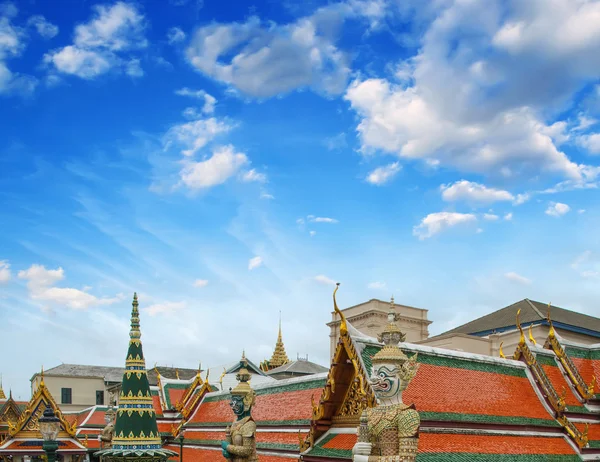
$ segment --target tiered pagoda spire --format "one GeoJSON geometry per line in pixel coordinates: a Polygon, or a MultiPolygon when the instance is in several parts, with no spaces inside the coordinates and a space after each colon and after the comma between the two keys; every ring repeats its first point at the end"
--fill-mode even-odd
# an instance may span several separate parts
{"type": "Polygon", "coordinates": [[[261,363],[260,368],[264,371],[268,371],[281,366],[289,363],[290,361],[286,353],[284,343],[282,337],[281,318],[281,314],[280,312],[279,327],[278,336],[275,347],[274,351],[270,360],[266,360],[261,363]]]}
{"type": "Polygon", "coordinates": [[[2,382],[2,376],[0,373],[0,400],[5,400],[7,399],[5,393],[3,389],[2,382]]]}
{"type": "Polygon", "coordinates": [[[121,461],[128,459],[142,458],[147,461],[159,462],[177,454],[172,451],[162,449],[160,434],[158,430],[142,347],[137,294],[134,293],[132,305],[130,339],[123,378],[111,448],[98,453],[107,461],[121,461]]]}

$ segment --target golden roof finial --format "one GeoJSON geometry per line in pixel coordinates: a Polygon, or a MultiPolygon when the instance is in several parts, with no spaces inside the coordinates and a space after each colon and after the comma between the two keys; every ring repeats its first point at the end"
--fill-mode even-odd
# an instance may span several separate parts
{"type": "Polygon", "coordinates": [[[281,311],[280,311],[278,336],[275,348],[271,358],[269,361],[266,361],[266,369],[268,370],[276,368],[289,363],[290,361],[286,353],[285,348],[282,337],[281,320],[281,311]]]}
{"type": "Polygon", "coordinates": [[[533,335],[532,330],[533,324],[530,324],[529,327],[528,332],[529,336],[529,340],[535,345],[537,345],[537,343],[533,335]]]}
{"type": "Polygon", "coordinates": [[[209,384],[208,383],[209,375],[210,371],[210,368],[207,368],[206,372],[205,383],[209,384]]]}
{"type": "Polygon", "coordinates": [[[157,367],[157,363],[155,363],[154,368],[155,371],[157,375],[157,377],[160,381],[161,375],[157,367]]]}
{"type": "Polygon", "coordinates": [[[2,380],[2,374],[0,374],[0,398],[1,400],[5,400],[6,398],[6,396],[3,389],[2,380]]]}
{"type": "Polygon", "coordinates": [[[506,357],[503,351],[503,342],[501,342],[499,348],[499,356],[504,359],[506,359],[506,357]]]}
{"type": "Polygon", "coordinates": [[[549,333],[549,337],[554,338],[555,336],[555,332],[551,318],[550,314],[551,308],[551,302],[548,303],[547,314],[547,321],[549,322],[550,328],[549,333]]]}
{"type": "Polygon", "coordinates": [[[516,319],[516,325],[520,332],[520,337],[519,344],[525,344],[525,338],[523,330],[520,323],[520,316],[521,310],[520,308],[517,312],[516,319]]]}
{"type": "Polygon", "coordinates": [[[177,368],[175,372],[176,378],[177,379],[179,380],[180,378],[178,368],[177,368]]]}
{"type": "Polygon", "coordinates": [[[140,323],[139,312],[139,308],[138,310],[139,305],[136,291],[134,292],[132,304],[131,319],[130,339],[139,343],[139,339],[141,338],[140,323]]]}
{"type": "Polygon", "coordinates": [[[342,312],[338,307],[336,299],[336,294],[339,288],[340,284],[339,282],[338,282],[334,291],[333,294],[334,309],[335,313],[339,315],[341,320],[340,323],[340,335],[345,337],[348,333],[346,318],[342,312]]]}
{"type": "Polygon", "coordinates": [[[198,377],[200,377],[201,371],[201,362],[199,362],[197,374],[198,377]]]}

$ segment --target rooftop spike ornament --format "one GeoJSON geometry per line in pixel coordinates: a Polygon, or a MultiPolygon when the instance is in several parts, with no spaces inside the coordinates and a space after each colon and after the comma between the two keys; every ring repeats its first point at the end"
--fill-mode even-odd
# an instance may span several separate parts
{"type": "Polygon", "coordinates": [[[4,390],[3,391],[2,380],[2,376],[0,373],[0,400],[6,400],[6,396],[4,390]]]}
{"type": "Polygon", "coordinates": [[[140,460],[147,462],[163,462],[177,453],[163,448],[158,430],[142,347],[137,293],[134,293],[132,304],[130,338],[121,388],[118,407],[112,440],[112,447],[96,453],[106,462],[120,462],[140,460]]]}

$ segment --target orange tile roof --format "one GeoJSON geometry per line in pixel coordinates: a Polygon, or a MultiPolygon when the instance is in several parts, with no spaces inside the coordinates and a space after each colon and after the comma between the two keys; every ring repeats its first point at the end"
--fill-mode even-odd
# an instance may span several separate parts
{"type": "MultiPolygon", "coordinates": [[[[259,431],[257,434],[257,443],[267,443],[284,444],[297,446],[299,442],[298,436],[298,432],[267,432],[259,431]]],[[[207,441],[223,441],[225,437],[225,431],[189,431],[185,433],[186,442],[187,440],[194,441],[200,440],[207,441]]],[[[301,433],[304,436],[308,433],[305,431],[301,433]]]]}
{"type": "MultiPolygon", "coordinates": [[[[319,387],[296,391],[259,395],[257,396],[256,403],[252,410],[252,415],[257,422],[264,421],[280,421],[285,425],[285,421],[304,420],[309,420],[312,415],[311,395],[317,402],[323,389],[319,387]]],[[[233,416],[229,403],[227,395],[218,400],[212,400],[203,402],[198,410],[190,420],[190,422],[197,423],[229,423],[233,420],[233,416]]]]}
{"type": "MultiPolygon", "coordinates": [[[[600,441],[600,422],[593,423],[588,423],[588,437],[589,441],[600,441]]],[[[582,433],[585,429],[586,424],[581,422],[574,422],[574,424],[582,433]]]]}
{"type": "Polygon", "coordinates": [[[507,435],[483,435],[432,433],[421,433],[419,444],[419,453],[457,453],[521,455],[531,454],[546,455],[572,455],[576,452],[564,437],[515,436],[507,435]]]}
{"type": "Polygon", "coordinates": [[[404,393],[403,398],[404,403],[415,403],[417,408],[421,412],[497,415],[498,416],[513,416],[552,420],[550,415],[543,406],[528,379],[524,377],[488,372],[427,364],[421,364],[418,373],[404,393]]]}
{"type": "Polygon", "coordinates": [[[559,396],[563,396],[563,390],[567,391],[566,392],[565,399],[565,404],[569,407],[580,407],[584,405],[579,401],[572,391],[563,374],[557,366],[545,365],[541,365],[555,390],[559,396]]]}
{"type": "Polygon", "coordinates": [[[176,388],[170,387],[166,389],[166,390],[169,395],[169,399],[172,406],[174,406],[179,403],[182,399],[184,394],[185,394],[186,390],[185,388],[176,388]]]}
{"type": "Polygon", "coordinates": [[[352,450],[357,441],[357,434],[338,434],[322,446],[327,449],[352,450]]]}
{"type": "Polygon", "coordinates": [[[162,433],[171,433],[174,426],[176,428],[178,425],[178,423],[172,422],[157,422],[158,431],[162,433]]]}
{"type": "Polygon", "coordinates": [[[572,360],[586,384],[590,384],[594,375],[599,382],[595,389],[595,393],[599,394],[600,382],[600,360],[595,360],[580,358],[575,357],[571,356],[572,360]]]}
{"type": "MultiPolygon", "coordinates": [[[[183,449],[183,460],[186,462],[214,462],[220,460],[224,460],[221,455],[221,451],[219,450],[200,449],[185,447],[183,449]]],[[[272,455],[268,455],[260,454],[259,457],[260,462],[292,462],[299,459],[283,457],[272,455]]],[[[175,451],[177,455],[168,460],[179,461],[179,454],[180,448],[175,445],[164,446],[165,448],[175,451]]]]}

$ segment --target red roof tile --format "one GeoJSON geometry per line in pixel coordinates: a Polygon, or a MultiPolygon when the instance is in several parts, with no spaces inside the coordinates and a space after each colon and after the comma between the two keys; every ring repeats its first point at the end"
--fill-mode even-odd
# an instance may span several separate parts
{"type": "Polygon", "coordinates": [[[169,397],[171,405],[174,406],[179,403],[182,399],[186,391],[186,389],[174,388],[170,387],[167,389],[167,393],[169,393],[169,397]]]}
{"type": "Polygon", "coordinates": [[[354,432],[350,434],[339,434],[335,436],[321,447],[329,449],[352,450],[357,441],[357,436],[354,432]]]}
{"type": "Polygon", "coordinates": [[[507,435],[475,435],[431,433],[421,433],[419,444],[419,453],[464,453],[487,454],[536,454],[559,455],[575,454],[574,450],[564,437],[513,436],[507,435]]]}
{"type": "MultiPolygon", "coordinates": [[[[257,422],[264,421],[275,421],[308,420],[312,417],[311,395],[317,402],[322,391],[322,388],[312,388],[310,389],[280,393],[257,395],[256,403],[252,410],[252,415],[257,422]]],[[[227,398],[216,401],[203,402],[190,421],[196,423],[230,423],[233,419],[233,415],[227,398]]]]}
{"type": "Polygon", "coordinates": [[[424,412],[497,415],[502,416],[517,416],[531,418],[550,419],[552,418],[543,406],[527,378],[495,373],[427,364],[421,364],[418,373],[404,393],[403,398],[404,403],[415,403],[418,410],[424,412]]]}
{"type": "Polygon", "coordinates": [[[577,398],[573,393],[563,374],[557,366],[542,365],[542,367],[549,379],[553,387],[559,396],[562,396],[564,390],[566,391],[565,400],[567,407],[572,406],[584,406],[577,398]]]}
{"type": "MultiPolygon", "coordinates": [[[[600,360],[594,360],[579,358],[571,356],[572,360],[586,384],[591,384],[593,376],[596,376],[597,380],[600,381],[600,360]]],[[[595,389],[595,393],[599,393],[600,382],[595,389]]]]}
{"type": "MultiPolygon", "coordinates": [[[[221,452],[220,450],[199,449],[194,448],[184,447],[183,450],[183,460],[187,462],[214,462],[222,459],[221,452]]],[[[260,454],[258,459],[262,462],[292,462],[298,460],[287,457],[283,457],[271,455],[264,455],[260,454]]],[[[175,451],[177,455],[168,460],[179,461],[179,447],[174,445],[166,446],[166,448],[175,451]]]]}

